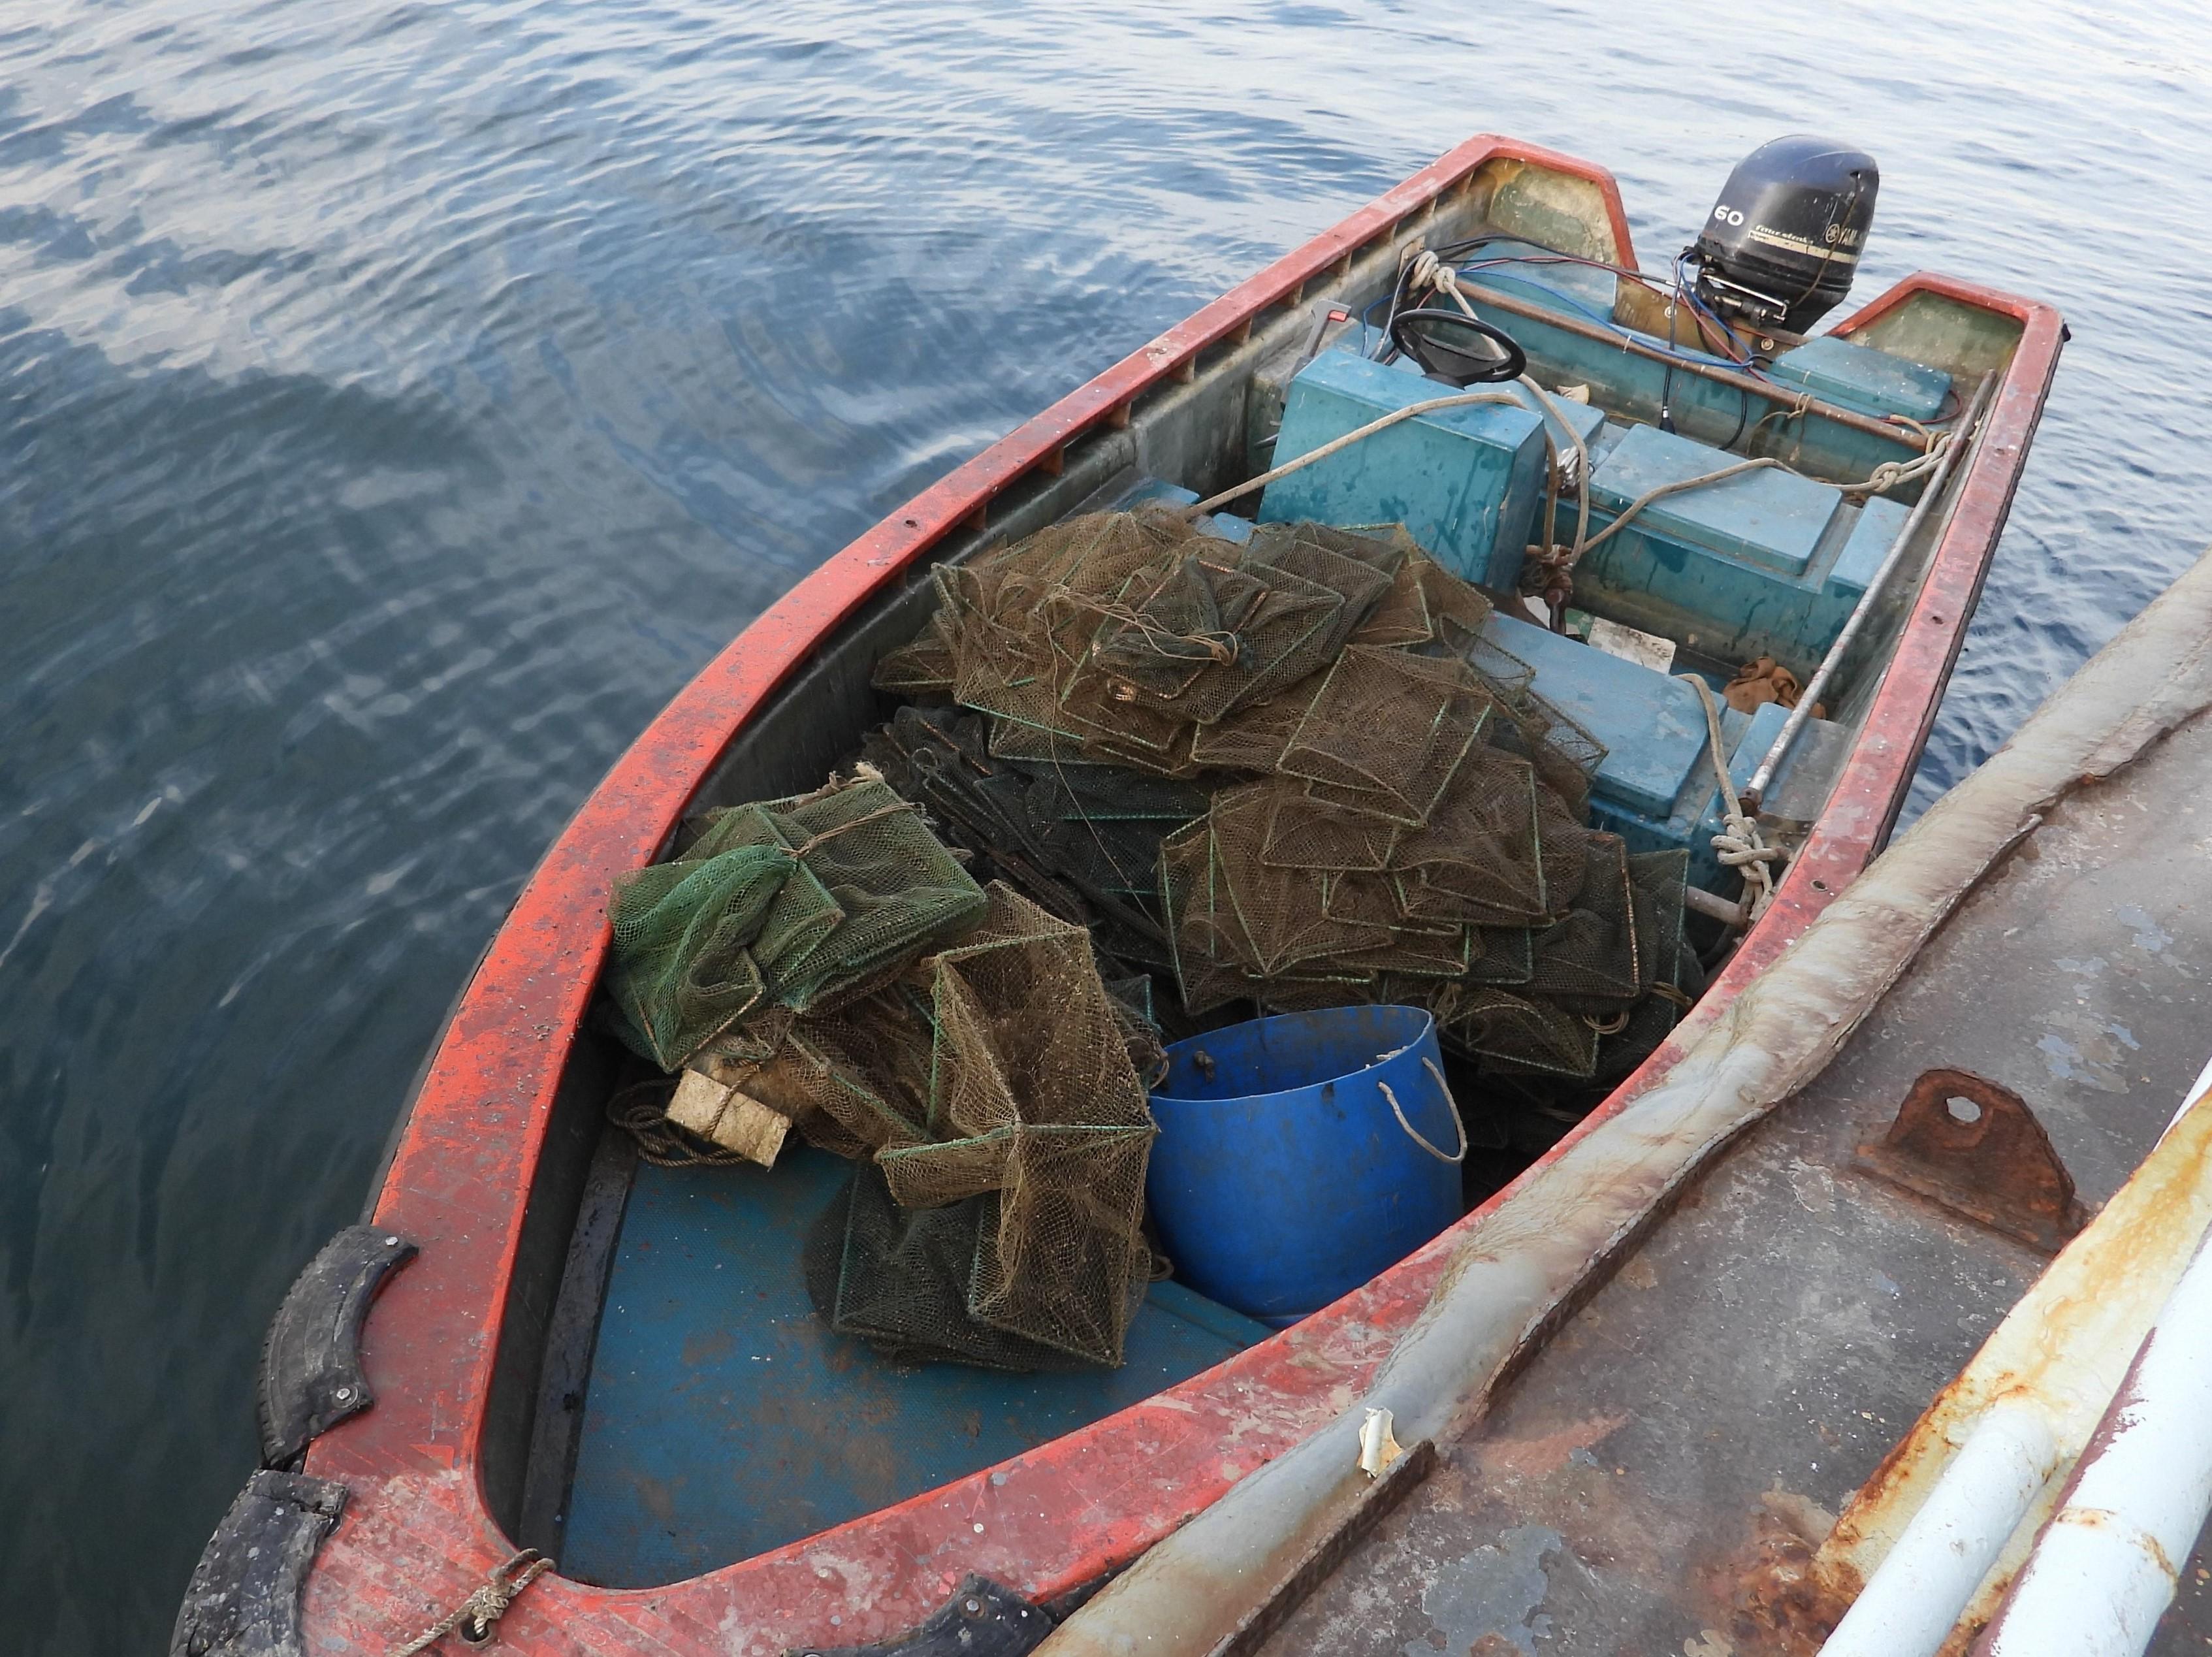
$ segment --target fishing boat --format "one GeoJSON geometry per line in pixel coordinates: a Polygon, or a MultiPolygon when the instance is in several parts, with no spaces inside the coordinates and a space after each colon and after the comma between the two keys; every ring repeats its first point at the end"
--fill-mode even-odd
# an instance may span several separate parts
{"type": "Polygon", "coordinates": [[[386,1652],[452,1634],[543,1652],[768,1653],[870,1647],[918,1629],[1024,1651],[1102,1583],[1338,1417],[1424,1311],[1468,1229],[1656,1087],[1862,871],[1895,822],[2006,516],[2065,334],[2051,307],[1952,278],[1916,274],[1809,337],[1802,331],[1844,297],[1873,215],[1873,161],[1838,147],[1785,141],[1739,167],[1686,262],[1656,277],[1641,271],[1615,182],[1590,163],[1503,137],[1476,137],[1103,372],[885,518],[763,614],[653,720],[545,855],[465,989],[405,1109],[369,1211],[312,1262],[270,1330],[260,1390],[264,1462],[208,1547],[178,1627],[181,1649],[217,1649],[209,1629],[259,1630],[257,1649],[386,1652]],[[831,1192],[836,1159],[801,1151],[769,1169],[662,1168],[608,1120],[635,1063],[590,1015],[609,953],[608,894],[708,807],[801,794],[846,766],[890,709],[873,676],[927,626],[940,591],[932,574],[1087,512],[1164,503],[1232,540],[1269,519],[1390,525],[1498,598],[1495,640],[1601,747],[1589,808],[1611,833],[1684,856],[1715,969],[1674,1032],[1548,1150],[1528,1151],[1456,1223],[1332,1303],[1278,1328],[1169,1281],[1152,1286],[1116,1366],[1041,1375],[884,1363],[812,1314],[794,1242],[831,1192]]]}

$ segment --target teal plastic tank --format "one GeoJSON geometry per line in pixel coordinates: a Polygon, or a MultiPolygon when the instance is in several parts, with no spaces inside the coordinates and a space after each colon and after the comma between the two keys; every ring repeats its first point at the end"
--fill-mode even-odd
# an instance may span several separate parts
{"type": "MultiPolygon", "coordinates": [[[[1267,486],[1258,515],[1261,522],[1310,520],[1340,525],[1402,524],[1422,547],[1462,580],[1503,589],[1512,587],[1542,502],[1547,460],[1542,419],[1517,401],[1453,407],[1406,420],[1267,486]]],[[[1293,379],[1273,453],[1275,465],[1304,454],[1391,411],[1454,393],[1453,387],[1340,350],[1322,352],[1293,379]]],[[[1511,398],[1502,387],[1472,388],[1511,398]]]]}

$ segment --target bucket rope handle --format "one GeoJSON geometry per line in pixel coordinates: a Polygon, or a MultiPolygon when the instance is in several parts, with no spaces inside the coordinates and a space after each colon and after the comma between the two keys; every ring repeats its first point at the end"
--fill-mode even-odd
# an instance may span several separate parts
{"type": "Polygon", "coordinates": [[[1426,1139],[1409,1121],[1389,1083],[1377,1080],[1376,1083],[1391,1108],[1400,1126],[1419,1147],[1440,1161],[1451,1164],[1462,1163],[1469,1147],[1465,1126],[1443,1075],[1436,1062],[1424,1055],[1421,1062],[1434,1077],[1448,1104],[1458,1141],[1457,1153],[1447,1155],[1426,1139]]]}

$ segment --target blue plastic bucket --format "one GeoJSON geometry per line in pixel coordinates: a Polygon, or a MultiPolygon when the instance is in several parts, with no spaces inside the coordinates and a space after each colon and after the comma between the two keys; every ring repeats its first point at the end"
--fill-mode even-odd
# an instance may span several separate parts
{"type": "Polygon", "coordinates": [[[1150,1159],[1146,1191],[1152,1215],[1178,1278],[1202,1295],[1279,1327],[1322,1308],[1408,1254],[1459,1217],[1464,1138],[1443,1079],[1432,1018],[1420,1008],[1365,1005],[1278,1016],[1225,1028],[1170,1046],[1168,1074],[1150,1101],[1160,1132],[1150,1159]]]}

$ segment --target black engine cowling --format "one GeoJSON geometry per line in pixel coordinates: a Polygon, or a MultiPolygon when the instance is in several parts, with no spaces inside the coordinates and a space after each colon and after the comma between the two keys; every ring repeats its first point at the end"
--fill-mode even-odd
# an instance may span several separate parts
{"type": "Polygon", "coordinates": [[[1697,268],[1696,290],[1709,305],[1754,327],[1802,333],[1842,300],[1850,289],[1873,217],[1880,179],[1875,159],[1858,149],[1798,134],[1764,144],[1736,165],[1686,260],[1697,268]]]}

